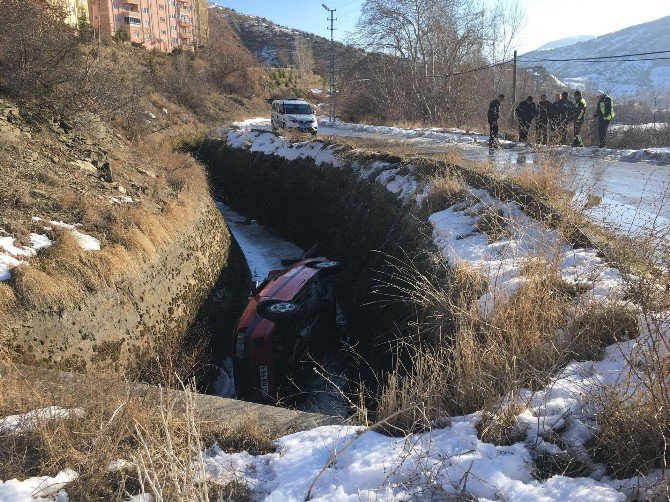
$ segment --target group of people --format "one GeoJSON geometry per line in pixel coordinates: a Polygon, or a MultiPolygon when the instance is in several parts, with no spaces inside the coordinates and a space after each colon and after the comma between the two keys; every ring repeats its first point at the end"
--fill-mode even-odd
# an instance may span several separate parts
{"type": "MultiPolygon", "coordinates": [[[[568,138],[569,123],[573,123],[573,133],[572,146],[577,147],[585,146],[581,131],[586,117],[587,103],[578,89],[574,94],[574,101],[570,101],[568,92],[557,94],[553,103],[548,100],[546,95],[542,94],[538,103],[534,103],[534,97],[530,96],[516,106],[515,112],[519,125],[519,142],[528,142],[528,137],[533,120],[535,120],[536,140],[538,144],[546,145],[554,138],[562,145],[570,144],[568,138]]],[[[598,121],[599,147],[605,149],[607,129],[614,116],[613,102],[611,97],[601,92],[594,116],[598,121]]],[[[498,122],[500,118],[500,107],[505,98],[504,94],[501,94],[490,103],[488,111],[488,121],[490,128],[489,148],[499,148],[498,135],[499,131],[498,122]]]]}

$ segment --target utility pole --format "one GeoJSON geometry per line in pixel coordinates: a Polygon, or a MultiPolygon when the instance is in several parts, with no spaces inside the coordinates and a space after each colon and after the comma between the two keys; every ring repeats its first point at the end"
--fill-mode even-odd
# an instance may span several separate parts
{"type": "Polygon", "coordinates": [[[322,7],[330,13],[329,22],[330,20],[330,26],[329,30],[331,34],[330,43],[331,54],[330,67],[330,87],[329,91],[330,99],[330,108],[329,119],[332,124],[335,120],[335,89],[336,85],[335,78],[335,56],[334,33],[335,30],[334,25],[335,20],[334,15],[336,9],[331,9],[323,3],[322,7]]]}
{"type": "Polygon", "coordinates": [[[512,107],[510,115],[510,125],[513,129],[515,125],[514,120],[514,111],[516,106],[517,96],[516,98],[517,78],[517,50],[515,50],[513,57],[513,72],[512,95],[512,107]]]}

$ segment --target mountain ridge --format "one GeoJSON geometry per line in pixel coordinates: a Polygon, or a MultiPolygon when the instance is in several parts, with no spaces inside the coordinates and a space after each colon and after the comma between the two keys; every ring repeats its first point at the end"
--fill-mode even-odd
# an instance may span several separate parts
{"type": "MultiPolygon", "coordinates": [[[[670,59],[659,59],[664,55],[646,56],[657,61],[639,60],[643,57],[632,57],[623,59],[639,59],[635,61],[626,61],[587,63],[570,61],[579,58],[588,58],[626,54],[655,52],[670,49],[670,15],[656,20],[636,25],[586,41],[558,48],[532,51],[519,57],[519,64],[523,67],[542,65],[550,72],[564,82],[593,92],[603,90],[616,95],[635,95],[646,89],[663,89],[670,88],[670,59]],[[544,59],[555,59],[567,61],[541,61],[544,59]]],[[[670,51],[666,57],[670,58],[670,51]]]]}

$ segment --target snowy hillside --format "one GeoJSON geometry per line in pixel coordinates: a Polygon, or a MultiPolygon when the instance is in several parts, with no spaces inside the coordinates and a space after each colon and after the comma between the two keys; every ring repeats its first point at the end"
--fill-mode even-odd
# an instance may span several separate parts
{"type": "MultiPolygon", "coordinates": [[[[660,51],[670,49],[670,16],[653,21],[634,26],[590,40],[563,47],[545,50],[537,50],[523,55],[520,59],[521,66],[529,67],[541,64],[560,79],[570,85],[590,90],[603,89],[615,95],[632,95],[643,89],[655,88],[657,89],[670,88],[670,59],[654,61],[645,60],[610,63],[599,63],[536,61],[540,59],[553,59],[566,60],[581,58],[660,51]]],[[[646,58],[664,57],[651,55],[646,58]]]]}
{"type": "Polygon", "coordinates": [[[566,47],[575,44],[591,40],[597,37],[588,35],[587,35],[583,35],[581,36],[577,36],[562,38],[545,44],[534,50],[541,51],[559,48],[566,47]]]}

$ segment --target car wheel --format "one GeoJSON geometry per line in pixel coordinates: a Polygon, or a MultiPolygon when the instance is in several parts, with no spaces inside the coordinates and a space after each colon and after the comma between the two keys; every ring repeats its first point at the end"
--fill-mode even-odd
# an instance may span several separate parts
{"type": "Polygon", "coordinates": [[[337,261],[333,261],[329,260],[330,261],[324,261],[315,263],[311,266],[314,268],[321,271],[321,273],[327,276],[335,275],[339,273],[341,269],[341,263],[337,261]]]}
{"type": "Polygon", "coordinates": [[[300,313],[300,305],[294,302],[265,302],[257,305],[257,312],[260,316],[276,322],[289,321],[300,313]]]}

